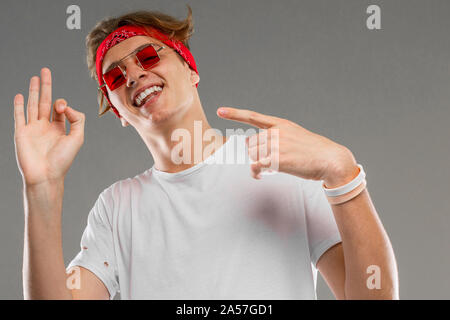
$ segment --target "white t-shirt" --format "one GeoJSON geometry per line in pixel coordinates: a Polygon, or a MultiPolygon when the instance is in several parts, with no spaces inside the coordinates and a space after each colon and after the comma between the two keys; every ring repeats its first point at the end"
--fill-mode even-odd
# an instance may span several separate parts
{"type": "Polygon", "coordinates": [[[264,175],[260,181],[251,177],[244,135],[231,135],[224,145],[206,160],[181,172],[173,173],[162,172],[153,167],[134,177],[116,182],[102,192],[89,214],[87,226],[81,240],[81,250],[67,268],[81,266],[93,272],[106,286],[112,299],[119,290],[122,299],[316,299],[316,262],[327,249],[341,241],[333,214],[319,181],[307,180],[283,173],[264,175]],[[235,164],[229,164],[229,154],[234,154],[235,164]],[[247,160],[239,162],[242,157],[247,160]]]}

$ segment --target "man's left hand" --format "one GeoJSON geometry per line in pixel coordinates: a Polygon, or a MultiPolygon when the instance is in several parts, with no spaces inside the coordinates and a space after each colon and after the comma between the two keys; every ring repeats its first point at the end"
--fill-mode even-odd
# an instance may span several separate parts
{"type": "Polygon", "coordinates": [[[314,133],[291,121],[284,119],[247,110],[228,107],[221,107],[216,111],[219,117],[244,123],[263,129],[259,133],[246,138],[250,160],[256,161],[251,164],[252,176],[259,180],[261,171],[274,168],[274,163],[277,171],[294,175],[306,179],[323,180],[327,188],[334,188],[346,184],[357,176],[359,169],[351,151],[346,147],[336,143],[325,137],[314,133]]]}

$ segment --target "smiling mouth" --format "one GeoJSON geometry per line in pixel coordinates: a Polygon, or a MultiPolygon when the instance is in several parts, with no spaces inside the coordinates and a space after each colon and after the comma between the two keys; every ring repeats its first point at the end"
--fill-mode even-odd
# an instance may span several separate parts
{"type": "Polygon", "coordinates": [[[145,105],[148,101],[153,100],[154,100],[155,97],[159,96],[162,91],[164,87],[164,85],[158,86],[160,85],[155,85],[145,90],[138,95],[136,97],[133,102],[133,106],[139,108],[145,105]]]}

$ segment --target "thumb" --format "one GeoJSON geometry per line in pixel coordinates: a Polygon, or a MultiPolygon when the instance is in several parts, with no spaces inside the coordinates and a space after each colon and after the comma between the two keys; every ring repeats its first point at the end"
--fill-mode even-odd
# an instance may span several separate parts
{"type": "Polygon", "coordinates": [[[84,135],[85,114],[75,110],[69,106],[67,106],[64,111],[64,113],[66,116],[70,124],[70,129],[69,136],[78,137],[83,137],[84,135]]]}
{"type": "Polygon", "coordinates": [[[270,156],[269,156],[252,163],[250,167],[251,167],[252,175],[255,179],[261,179],[261,175],[264,170],[270,170],[265,172],[269,172],[273,171],[270,169],[272,164],[272,160],[270,156]]]}

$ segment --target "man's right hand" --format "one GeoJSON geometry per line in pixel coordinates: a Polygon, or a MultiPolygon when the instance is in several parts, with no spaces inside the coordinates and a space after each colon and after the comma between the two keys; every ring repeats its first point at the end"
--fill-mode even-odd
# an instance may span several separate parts
{"type": "Polygon", "coordinates": [[[52,92],[51,71],[47,68],[42,68],[41,73],[42,83],[41,94],[39,94],[40,80],[37,76],[31,78],[27,106],[27,120],[24,114],[24,98],[22,94],[17,94],[14,99],[15,138],[15,150],[19,169],[22,175],[24,184],[31,186],[54,181],[63,181],[65,176],[84,141],[84,135],[85,115],[68,106],[64,99],[57,99],[53,105],[53,114],[51,122],[50,117],[52,105],[52,92]],[[70,124],[70,132],[66,135],[65,119],[67,118],[70,124]]]}

